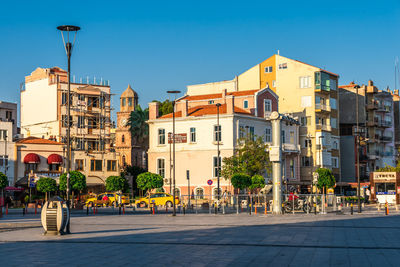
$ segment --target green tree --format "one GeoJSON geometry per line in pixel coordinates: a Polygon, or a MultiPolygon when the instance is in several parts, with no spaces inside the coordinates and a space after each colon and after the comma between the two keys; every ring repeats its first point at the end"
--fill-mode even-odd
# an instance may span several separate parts
{"type": "Polygon", "coordinates": [[[0,172],[0,185],[1,193],[1,197],[3,200],[4,192],[4,188],[8,186],[8,179],[6,175],[4,173],[0,172]]]}
{"type": "Polygon", "coordinates": [[[144,190],[144,191],[149,190],[149,191],[156,188],[161,188],[163,185],[163,177],[157,174],[156,174],[149,172],[144,172],[146,173],[142,173],[137,176],[137,185],[139,189],[144,190]]]}
{"type": "Polygon", "coordinates": [[[121,191],[124,193],[128,192],[129,190],[129,184],[127,180],[123,177],[119,176],[109,176],[106,180],[106,190],[109,191],[113,192],[117,191],[121,191]]]}
{"type": "Polygon", "coordinates": [[[136,181],[138,175],[142,173],[146,172],[146,170],[137,166],[126,165],[120,175],[122,177],[132,182],[132,194],[134,195],[138,195],[138,189],[136,181]]]}
{"type": "Polygon", "coordinates": [[[157,115],[161,116],[172,113],[173,111],[173,102],[167,99],[163,102],[161,102],[157,100],[153,100],[152,102],[156,102],[159,103],[159,114],[157,115]]]}
{"type": "Polygon", "coordinates": [[[132,138],[136,139],[138,142],[143,143],[143,142],[148,136],[148,131],[149,133],[147,121],[149,117],[149,113],[148,109],[143,110],[140,105],[135,106],[135,111],[132,111],[129,118],[128,125],[129,126],[132,138]]]}
{"type": "Polygon", "coordinates": [[[265,185],[265,180],[263,176],[258,174],[257,174],[251,177],[251,184],[249,188],[252,190],[259,189],[263,188],[265,185]]]}
{"type": "Polygon", "coordinates": [[[231,178],[231,182],[234,188],[242,190],[247,188],[251,185],[252,181],[250,176],[248,174],[242,173],[235,173],[237,174],[233,174],[231,178]]]}
{"type": "MultiPolygon", "coordinates": [[[[80,172],[78,171],[70,171],[70,188],[72,192],[72,199],[74,199],[74,192],[78,193],[78,198],[80,194],[80,193],[86,189],[87,187],[86,180],[86,176],[80,172]]],[[[60,176],[59,183],[59,187],[61,191],[66,191],[67,185],[67,173],[65,172],[60,176]]]]}
{"type": "Polygon", "coordinates": [[[319,175],[317,184],[317,188],[326,190],[328,188],[332,188],[335,184],[336,183],[335,178],[331,170],[326,168],[318,168],[316,171],[318,174],[319,175]]]}
{"type": "Polygon", "coordinates": [[[271,174],[271,163],[269,157],[268,144],[265,143],[262,137],[249,137],[239,139],[238,144],[238,148],[233,156],[223,159],[222,170],[222,176],[226,179],[231,179],[235,173],[245,173],[251,177],[255,175],[262,175],[265,173],[271,174]]]}
{"type": "Polygon", "coordinates": [[[53,192],[57,190],[57,185],[55,180],[51,178],[47,177],[41,177],[37,182],[36,186],[38,191],[41,192],[45,193],[45,198],[46,202],[48,198],[48,193],[53,192]]]}

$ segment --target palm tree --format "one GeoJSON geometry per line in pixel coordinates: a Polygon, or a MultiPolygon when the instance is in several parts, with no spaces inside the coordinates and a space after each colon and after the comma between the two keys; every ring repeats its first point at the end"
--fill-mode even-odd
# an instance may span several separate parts
{"type": "Polygon", "coordinates": [[[130,128],[132,139],[136,139],[139,142],[143,142],[148,136],[148,125],[146,122],[148,119],[149,112],[148,109],[143,110],[140,106],[141,105],[137,105],[134,111],[131,112],[128,124],[130,128]]]}

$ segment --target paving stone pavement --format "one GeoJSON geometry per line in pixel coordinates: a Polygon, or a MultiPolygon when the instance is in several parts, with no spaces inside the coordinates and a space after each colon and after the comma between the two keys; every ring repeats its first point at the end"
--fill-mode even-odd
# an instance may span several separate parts
{"type": "MultiPolygon", "coordinates": [[[[71,235],[59,236],[43,236],[41,227],[22,227],[0,232],[0,252],[1,266],[44,265],[95,266],[100,265],[121,266],[125,265],[144,266],[279,266],[399,266],[400,252],[400,216],[395,214],[388,216],[373,214],[339,215],[333,214],[321,215],[291,214],[278,216],[268,215],[249,216],[245,214],[235,215],[212,215],[204,214],[173,217],[169,215],[121,215],[72,217],[71,235]]],[[[0,230],[2,224],[24,220],[17,218],[6,220],[0,219],[0,230]]],[[[37,223],[37,219],[31,219],[26,223],[37,223]]]]}

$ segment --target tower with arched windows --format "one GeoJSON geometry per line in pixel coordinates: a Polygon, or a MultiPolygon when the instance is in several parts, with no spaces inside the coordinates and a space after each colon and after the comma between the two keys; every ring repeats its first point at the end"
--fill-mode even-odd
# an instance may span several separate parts
{"type": "Polygon", "coordinates": [[[120,101],[120,110],[117,114],[117,124],[115,144],[115,148],[118,153],[119,151],[119,163],[122,167],[125,165],[138,166],[143,168],[147,168],[146,164],[145,155],[146,150],[143,148],[143,144],[138,144],[131,136],[129,125],[129,119],[131,112],[135,111],[135,109],[138,104],[138,95],[129,84],[125,91],[121,94],[120,101]]]}

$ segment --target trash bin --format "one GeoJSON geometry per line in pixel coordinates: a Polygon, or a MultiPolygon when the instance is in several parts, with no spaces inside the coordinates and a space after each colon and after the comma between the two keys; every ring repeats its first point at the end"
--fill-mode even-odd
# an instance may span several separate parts
{"type": "Polygon", "coordinates": [[[64,233],[64,229],[69,219],[69,215],[68,208],[65,202],[62,198],[58,196],[53,196],[49,201],[45,202],[42,208],[41,215],[41,222],[44,229],[45,230],[44,235],[59,235],[64,233]]]}

